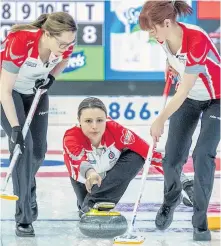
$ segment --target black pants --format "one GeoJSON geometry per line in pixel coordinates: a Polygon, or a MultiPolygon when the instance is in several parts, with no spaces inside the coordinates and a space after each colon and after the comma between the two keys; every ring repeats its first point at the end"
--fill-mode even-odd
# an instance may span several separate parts
{"type": "Polygon", "coordinates": [[[192,137],[200,118],[201,114],[202,114],[200,133],[192,157],[193,157],[194,171],[195,172],[194,179],[194,214],[192,220],[193,226],[202,229],[207,229],[207,210],[212,191],[214,179],[215,167],[215,160],[217,148],[220,140],[220,100],[199,101],[188,99],[186,99],[182,106],[173,114],[170,120],[169,131],[165,151],[165,156],[163,160],[164,180],[164,200],[165,204],[170,205],[174,204],[180,196],[182,188],[180,180],[180,176],[183,164],[185,163],[188,157],[192,141],[192,137]]]}
{"type": "Polygon", "coordinates": [[[86,189],[85,184],[78,182],[71,178],[71,182],[77,197],[79,209],[81,209],[86,212],[89,206],[90,209],[95,203],[100,202],[112,202],[117,204],[123,195],[127,188],[130,182],[137,174],[144,164],[144,160],[141,156],[130,150],[125,150],[120,156],[117,162],[113,168],[107,172],[106,177],[102,181],[101,187],[96,186],[98,185],[93,185],[91,193],[88,193],[86,189]]]}
{"type": "MultiPolygon", "coordinates": [[[[25,148],[24,152],[19,159],[14,168],[12,173],[12,177],[14,192],[14,194],[19,196],[19,199],[16,203],[16,209],[15,218],[16,222],[21,223],[27,224],[31,223],[36,220],[38,215],[36,197],[36,185],[35,176],[44,159],[47,148],[47,142],[46,142],[48,122],[48,113],[49,107],[48,94],[46,93],[41,96],[41,97],[34,116],[27,135],[25,141],[25,148]],[[31,209],[35,207],[35,212],[33,215],[33,209],[31,209]]],[[[19,124],[23,127],[29,110],[35,95],[26,95],[13,91],[12,94],[18,118],[19,124]]],[[[11,134],[11,127],[1,105],[1,125],[9,137],[11,134]]]]}

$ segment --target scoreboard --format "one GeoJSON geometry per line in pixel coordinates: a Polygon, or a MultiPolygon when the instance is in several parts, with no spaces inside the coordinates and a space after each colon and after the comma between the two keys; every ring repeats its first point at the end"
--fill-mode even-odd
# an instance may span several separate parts
{"type": "Polygon", "coordinates": [[[102,45],[102,36],[104,17],[104,2],[72,2],[59,2],[35,1],[31,1],[6,1],[0,2],[1,20],[1,41],[5,38],[10,29],[13,24],[17,23],[29,23],[37,19],[41,14],[46,13],[59,12],[57,11],[68,12],[77,21],[78,25],[78,39],[77,41],[79,45],[102,45]]]}
{"type": "Polygon", "coordinates": [[[31,0],[27,1],[21,0],[8,1],[4,0],[0,2],[0,17],[1,21],[0,34],[0,41],[3,41],[9,32],[12,25],[17,24],[27,24],[37,19],[41,14],[46,13],[58,12],[60,11],[69,13],[76,21],[78,28],[77,37],[76,54],[73,53],[72,59],[70,62],[68,71],[60,76],[60,80],[88,80],[87,79],[103,80],[103,49],[104,11],[104,1],[55,1],[31,0]],[[98,60],[97,67],[93,67],[96,65],[92,59],[95,54],[98,60]],[[81,62],[84,57],[85,63],[81,62]],[[99,68],[102,72],[98,71],[99,68]],[[81,66],[77,65],[81,63],[81,66]],[[90,75],[88,70],[88,69],[90,70],[90,75]]]}
{"type": "MultiPolygon", "coordinates": [[[[36,20],[41,14],[64,11],[70,14],[75,20],[78,26],[77,37],[77,42],[67,66],[60,76],[56,78],[57,80],[68,81],[126,81],[130,80],[137,81],[163,81],[166,61],[166,57],[165,53],[158,43],[145,32],[141,31],[139,26],[138,19],[142,6],[146,0],[65,0],[0,0],[0,42],[5,39],[13,24],[28,24],[36,20]]],[[[211,18],[220,19],[218,13],[219,5],[216,0],[210,1],[208,6],[207,1],[203,1],[186,0],[188,4],[192,6],[194,14],[177,19],[179,21],[187,23],[200,25],[198,18],[210,18],[208,24],[203,19],[200,23],[210,26],[209,32],[219,32],[220,23],[211,23],[211,18]],[[209,6],[214,7],[214,11],[206,12],[209,6]]]]}

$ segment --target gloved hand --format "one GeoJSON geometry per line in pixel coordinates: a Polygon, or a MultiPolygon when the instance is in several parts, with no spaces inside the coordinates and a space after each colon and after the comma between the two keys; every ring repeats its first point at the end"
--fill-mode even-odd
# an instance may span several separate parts
{"type": "Polygon", "coordinates": [[[20,126],[16,126],[12,128],[11,136],[9,140],[9,150],[11,154],[12,157],[16,144],[19,144],[20,146],[21,153],[25,152],[24,151],[25,146],[24,139],[22,134],[22,130],[20,126]]]}
{"type": "Polygon", "coordinates": [[[48,90],[51,86],[53,83],[55,79],[54,76],[53,76],[50,74],[49,74],[46,81],[46,85],[45,82],[45,80],[43,79],[37,79],[35,83],[35,87],[34,88],[33,87],[35,94],[38,88],[42,89],[46,89],[48,90]]]}

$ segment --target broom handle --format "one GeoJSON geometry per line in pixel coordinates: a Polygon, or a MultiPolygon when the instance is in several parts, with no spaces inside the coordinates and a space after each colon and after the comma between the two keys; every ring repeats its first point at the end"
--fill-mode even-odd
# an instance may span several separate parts
{"type": "MultiPolygon", "coordinates": [[[[30,109],[24,125],[22,130],[23,138],[25,139],[27,134],[32,120],[36,109],[41,96],[46,90],[38,89],[36,93],[30,109]]],[[[17,161],[20,154],[20,146],[17,144],[15,147],[13,154],[8,170],[4,183],[2,190],[5,191],[12,173],[14,167],[17,161]]]]}
{"type": "Polygon", "coordinates": [[[166,82],[163,93],[163,100],[162,107],[160,112],[165,108],[169,93],[171,88],[172,82],[173,79],[171,74],[169,73],[168,72],[166,82]]]}
{"type": "MultiPolygon", "coordinates": [[[[134,206],[132,218],[131,222],[128,233],[131,234],[134,228],[135,223],[137,214],[137,210],[141,200],[145,186],[145,184],[147,176],[151,162],[153,153],[155,147],[153,141],[152,142],[149,147],[148,152],[148,154],[144,165],[141,182],[141,185],[138,197],[134,206]]],[[[167,77],[166,84],[163,93],[163,103],[162,107],[163,107],[161,110],[165,107],[169,93],[171,86],[172,82],[172,78],[170,74],[168,72],[167,77]]]]}
{"type": "Polygon", "coordinates": [[[148,152],[148,153],[144,166],[142,175],[140,191],[139,192],[138,198],[134,206],[133,215],[129,229],[128,233],[131,234],[133,231],[136,219],[137,214],[137,210],[141,200],[145,186],[147,176],[151,162],[154,148],[154,144],[153,141],[149,147],[148,152]]]}

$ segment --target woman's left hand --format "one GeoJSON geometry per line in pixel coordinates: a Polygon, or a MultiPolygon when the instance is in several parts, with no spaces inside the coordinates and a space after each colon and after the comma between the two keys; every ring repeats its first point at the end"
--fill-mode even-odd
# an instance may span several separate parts
{"type": "Polygon", "coordinates": [[[155,142],[159,142],[159,140],[164,131],[164,122],[159,118],[157,118],[153,123],[151,126],[150,131],[150,133],[153,139],[155,145],[157,143],[155,142]]]}

